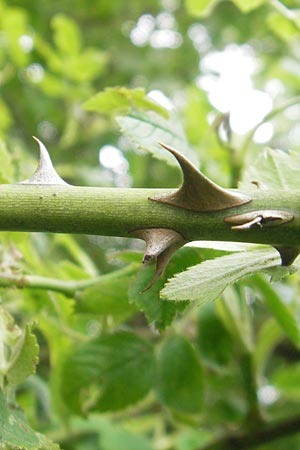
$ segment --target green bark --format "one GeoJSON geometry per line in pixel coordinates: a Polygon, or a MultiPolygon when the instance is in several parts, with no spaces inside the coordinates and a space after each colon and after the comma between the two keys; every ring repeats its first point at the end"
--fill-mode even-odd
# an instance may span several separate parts
{"type": "Polygon", "coordinates": [[[186,240],[215,240],[257,243],[281,246],[300,246],[300,191],[275,191],[259,189],[247,193],[253,200],[244,205],[215,212],[194,212],[170,205],[157,202],[149,199],[157,194],[174,192],[173,190],[151,189],[133,189],[82,187],[63,185],[0,185],[0,230],[87,234],[130,237],[129,233],[137,229],[150,228],[171,228],[182,234],[186,240]],[[294,216],[294,220],[288,223],[264,227],[256,226],[247,230],[232,230],[230,224],[224,222],[224,218],[257,210],[275,210],[291,212],[294,216]]]}

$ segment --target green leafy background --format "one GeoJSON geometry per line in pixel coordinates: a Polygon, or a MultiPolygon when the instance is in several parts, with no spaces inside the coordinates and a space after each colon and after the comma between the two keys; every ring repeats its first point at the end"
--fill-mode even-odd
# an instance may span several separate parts
{"type": "MultiPolygon", "coordinates": [[[[1,232],[0,286],[7,275],[14,280],[27,277],[26,289],[13,282],[9,288],[1,287],[0,328],[0,447],[5,449],[126,450],[198,450],[218,447],[218,442],[232,430],[257,432],[277,420],[300,417],[299,349],[300,345],[299,309],[300,287],[297,259],[291,269],[279,267],[279,255],[273,248],[233,246],[227,243],[185,247],[175,253],[161,279],[145,293],[141,292],[151,279],[155,269],[153,265],[141,265],[144,244],[134,239],[1,232]],[[49,290],[48,279],[61,287],[49,290]],[[36,289],[37,275],[41,284],[36,289]]],[[[296,191],[299,187],[299,70],[300,17],[298,1],[244,0],[223,1],[213,0],[95,0],[43,0],[0,0],[0,183],[15,183],[29,178],[37,164],[37,150],[31,135],[38,136],[49,149],[58,173],[70,183],[83,186],[168,188],[180,185],[180,174],[175,159],[160,147],[159,141],[178,149],[218,184],[247,190],[260,189],[296,191]],[[251,77],[252,87],[270,95],[273,109],[244,135],[233,131],[227,112],[217,110],[204,82],[218,79],[220,75],[205,65],[206,58],[231,49],[250,52],[256,64],[251,77]],[[273,134],[262,144],[256,137],[260,125],[273,126],[273,134]],[[107,164],[104,151],[117,155],[115,165],[107,164]],[[159,41],[162,32],[174,41],[159,41]],[[161,104],[152,91],[165,95],[161,104]]],[[[262,450],[299,450],[300,438],[297,434],[253,447],[262,450]]]]}

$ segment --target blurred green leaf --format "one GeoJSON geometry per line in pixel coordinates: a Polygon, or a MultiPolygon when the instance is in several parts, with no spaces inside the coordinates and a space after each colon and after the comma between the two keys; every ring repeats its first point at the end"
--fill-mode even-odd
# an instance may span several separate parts
{"type": "Polygon", "coordinates": [[[6,130],[12,125],[13,121],[12,114],[11,116],[10,110],[4,101],[0,98],[0,130],[6,130]]]}
{"type": "Polygon", "coordinates": [[[189,429],[185,429],[181,431],[175,440],[174,445],[175,450],[199,450],[200,446],[204,446],[208,444],[213,440],[213,433],[205,430],[201,430],[190,427],[189,429]]]}
{"type": "Polygon", "coordinates": [[[188,13],[195,16],[204,17],[210,14],[215,6],[221,0],[186,0],[186,5],[188,13]]]}
{"type": "Polygon", "coordinates": [[[92,97],[84,103],[84,108],[89,111],[95,111],[103,114],[108,113],[119,114],[121,113],[128,114],[131,110],[136,109],[148,110],[153,111],[167,119],[169,115],[168,111],[157,103],[147,97],[145,89],[139,88],[131,89],[124,87],[110,87],[92,97]]]}
{"type": "Polygon", "coordinates": [[[99,440],[100,446],[102,450],[153,450],[152,446],[147,438],[137,434],[132,433],[118,426],[115,426],[107,423],[100,427],[100,433],[99,440]]]}
{"type": "Polygon", "coordinates": [[[262,152],[255,162],[247,167],[243,176],[241,184],[241,188],[250,189],[248,188],[257,189],[251,182],[254,181],[263,188],[278,190],[297,190],[299,189],[300,161],[300,155],[298,151],[285,152],[281,150],[274,150],[269,148],[262,152]]]}
{"type": "Polygon", "coordinates": [[[160,400],[168,407],[174,410],[182,413],[195,414],[200,412],[202,408],[203,396],[203,374],[201,364],[194,348],[186,338],[178,335],[179,336],[171,336],[164,342],[162,347],[158,356],[157,377],[157,389],[160,400]]]}
{"type": "Polygon", "coordinates": [[[51,450],[59,450],[59,446],[53,443],[40,433],[36,433],[27,423],[21,410],[12,406],[8,406],[3,395],[2,391],[0,391],[0,427],[1,431],[0,438],[0,443],[7,448],[13,449],[34,450],[44,449],[51,450]]]}
{"type": "Polygon", "coordinates": [[[177,301],[182,301],[186,300],[195,301],[201,305],[214,300],[219,297],[226,287],[245,277],[279,264],[280,258],[276,250],[268,247],[263,249],[235,253],[211,260],[206,261],[190,268],[186,271],[180,273],[170,280],[167,283],[161,292],[161,298],[166,300],[177,301]]]}
{"type": "Polygon", "coordinates": [[[221,367],[227,365],[233,356],[232,340],[229,334],[216,312],[213,304],[206,304],[199,312],[197,327],[197,342],[202,359],[206,362],[214,367],[221,367]]]}
{"type": "Polygon", "coordinates": [[[287,305],[285,299],[281,297],[277,291],[275,285],[274,287],[261,275],[257,274],[251,281],[251,285],[254,291],[260,293],[262,300],[265,304],[282,329],[298,348],[300,345],[300,331],[299,322],[296,311],[287,305]]]}
{"type": "Polygon", "coordinates": [[[23,383],[25,379],[36,371],[36,366],[38,362],[38,356],[39,348],[36,337],[31,330],[31,326],[27,324],[25,329],[22,335],[14,347],[10,362],[9,363],[8,369],[6,372],[6,377],[9,384],[13,385],[17,385],[23,383]]]}
{"type": "Polygon", "coordinates": [[[89,409],[101,411],[116,411],[139,401],[148,393],[152,386],[154,371],[154,362],[152,344],[132,334],[125,332],[119,332],[114,334],[100,337],[78,347],[66,358],[63,368],[62,395],[68,407],[73,411],[79,413],[89,409]]]}
{"type": "Polygon", "coordinates": [[[129,303],[127,293],[133,277],[134,276],[121,276],[116,279],[105,279],[97,284],[83,290],[78,291],[76,298],[76,311],[86,313],[90,313],[98,315],[102,315],[111,316],[118,320],[124,320],[134,314],[137,310],[135,306],[129,303]],[[117,281],[118,289],[116,289],[116,283],[117,281]]]}
{"type": "Polygon", "coordinates": [[[254,354],[254,359],[258,376],[263,377],[265,370],[272,355],[273,350],[279,343],[282,339],[283,332],[278,323],[274,318],[270,318],[264,322],[260,329],[256,339],[256,342],[254,354]]]}
{"type": "Polygon", "coordinates": [[[0,137],[0,159],[1,163],[0,168],[0,184],[11,183],[13,180],[14,173],[14,169],[11,156],[8,152],[7,148],[4,142],[3,142],[0,137]]]}
{"type": "Polygon", "coordinates": [[[197,158],[195,154],[189,147],[184,131],[180,122],[174,113],[170,113],[170,117],[168,120],[151,111],[144,112],[132,111],[128,116],[118,116],[116,119],[122,133],[141,149],[151,152],[155,158],[161,159],[172,165],[178,166],[176,159],[167,151],[159,145],[160,142],[170,146],[176,149],[186,156],[193,163],[197,164],[197,158]]]}
{"type": "Polygon", "coordinates": [[[232,0],[235,5],[244,13],[247,13],[260,6],[267,2],[267,0],[232,0]]]}
{"type": "Polygon", "coordinates": [[[1,20],[2,24],[2,28],[7,44],[9,53],[11,58],[16,65],[17,66],[21,67],[25,66],[28,61],[28,54],[24,52],[20,44],[20,40],[21,36],[28,35],[28,18],[26,13],[24,9],[15,7],[4,9],[4,13],[1,20]]]}
{"type": "Polygon", "coordinates": [[[295,363],[297,364],[292,364],[288,366],[279,368],[272,374],[271,379],[271,383],[280,391],[282,395],[298,402],[300,398],[300,363],[295,363]]]}
{"type": "MultiPolygon", "coordinates": [[[[295,40],[299,36],[299,32],[296,28],[294,23],[282,14],[273,12],[275,13],[270,14],[267,19],[267,23],[272,32],[276,34],[280,38],[284,41],[288,41],[287,42],[295,40]]],[[[300,16],[299,18],[299,25],[300,23],[300,16]]]]}
{"type": "Polygon", "coordinates": [[[251,311],[247,302],[246,294],[244,286],[237,285],[228,287],[223,294],[222,298],[216,302],[216,306],[219,316],[227,330],[227,332],[231,335],[234,342],[238,342],[239,348],[241,353],[250,353],[254,350],[252,316],[251,311]]]}
{"type": "Polygon", "coordinates": [[[81,34],[76,22],[69,17],[63,14],[59,13],[54,16],[51,22],[54,32],[54,41],[59,51],[65,56],[70,56],[79,55],[81,48],[81,34]]]}

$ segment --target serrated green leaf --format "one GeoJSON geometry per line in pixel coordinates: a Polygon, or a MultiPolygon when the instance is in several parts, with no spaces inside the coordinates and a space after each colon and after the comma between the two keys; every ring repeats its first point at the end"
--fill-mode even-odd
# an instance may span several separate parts
{"type": "Polygon", "coordinates": [[[203,374],[201,365],[194,348],[186,338],[182,336],[170,336],[163,345],[158,357],[157,369],[158,373],[157,378],[157,389],[160,400],[167,406],[172,409],[182,413],[195,414],[200,412],[202,407],[203,393],[203,374]]]}
{"type": "Polygon", "coordinates": [[[251,282],[252,289],[256,292],[260,293],[262,300],[265,304],[282,329],[298,348],[300,344],[300,331],[298,318],[294,311],[286,304],[284,299],[280,297],[279,293],[276,290],[263,276],[258,274],[254,278],[251,282]]]}
{"type": "Polygon", "coordinates": [[[36,337],[31,330],[31,325],[27,324],[22,336],[14,347],[11,361],[9,363],[9,367],[6,373],[6,377],[9,383],[13,385],[18,385],[25,381],[27,377],[34,373],[35,373],[37,362],[38,364],[38,356],[39,348],[36,337]]]}
{"type": "Polygon", "coordinates": [[[173,279],[169,280],[161,292],[161,298],[174,301],[182,301],[186,300],[195,301],[199,304],[204,304],[219,297],[226,287],[242,278],[276,265],[280,264],[280,258],[276,250],[268,248],[263,249],[236,253],[211,260],[206,261],[198,265],[194,266],[186,271],[176,275],[173,279]]]}
{"type": "Polygon", "coordinates": [[[155,265],[145,265],[140,268],[135,281],[129,291],[129,300],[135,304],[140,311],[144,313],[149,324],[153,323],[156,329],[161,332],[172,323],[178,312],[182,312],[186,308],[187,304],[185,301],[177,304],[166,302],[161,299],[159,294],[163,284],[162,280],[157,281],[152,288],[144,292],[143,291],[153,278],[155,271],[155,265]]]}
{"type": "Polygon", "coordinates": [[[195,153],[189,147],[184,131],[180,122],[174,113],[170,113],[169,120],[165,119],[153,111],[132,111],[128,116],[118,116],[116,119],[122,133],[141,149],[151,152],[155,158],[164,160],[171,165],[178,166],[176,159],[167,151],[162,148],[159,144],[161,142],[178,150],[197,166],[198,160],[195,153]]]}
{"type": "Polygon", "coordinates": [[[186,5],[188,13],[195,16],[202,17],[208,16],[212,11],[215,6],[221,1],[219,0],[186,0],[186,5]]]}
{"type": "Polygon", "coordinates": [[[101,411],[112,411],[124,408],[139,401],[148,393],[152,386],[154,373],[154,362],[152,344],[132,334],[124,332],[120,332],[112,335],[103,336],[84,344],[73,351],[66,360],[62,369],[63,381],[61,391],[67,406],[73,411],[79,413],[86,409],[91,409],[101,411]]]}
{"type": "Polygon", "coordinates": [[[295,151],[291,151],[287,153],[281,150],[275,150],[269,148],[262,152],[254,164],[249,165],[242,178],[241,187],[246,189],[253,188],[257,189],[257,187],[253,185],[253,181],[258,182],[258,187],[260,184],[263,188],[279,190],[299,190],[300,162],[300,153],[295,151]]]}
{"type": "Polygon", "coordinates": [[[172,277],[175,273],[183,270],[190,266],[199,263],[199,257],[198,252],[191,248],[183,248],[174,254],[164,273],[164,277],[156,282],[152,288],[144,292],[143,291],[152,279],[155,271],[154,265],[146,265],[141,267],[134,282],[129,291],[129,300],[135,304],[145,315],[149,324],[154,323],[155,328],[160,332],[170,325],[178,313],[183,312],[188,305],[187,301],[176,304],[164,301],[160,298],[160,291],[163,285],[165,279],[172,277]]]}
{"type": "Polygon", "coordinates": [[[54,30],[54,40],[56,45],[58,49],[63,55],[72,56],[80,54],[81,44],[81,34],[76,22],[71,19],[67,16],[63,14],[56,14],[52,20],[51,24],[54,30]]]}
{"type": "Polygon", "coordinates": [[[100,113],[107,113],[118,114],[122,113],[127,114],[130,110],[137,109],[148,110],[153,111],[167,119],[169,115],[168,111],[157,103],[147,97],[145,90],[141,88],[130,89],[125,87],[110,87],[92,97],[84,103],[84,108],[89,111],[96,111],[100,113]]]}
{"type": "Polygon", "coordinates": [[[3,395],[2,391],[0,391],[0,423],[1,427],[0,434],[0,445],[9,446],[9,449],[24,450],[59,450],[59,446],[50,441],[43,435],[34,431],[27,423],[22,411],[16,407],[8,406],[3,395]]]}

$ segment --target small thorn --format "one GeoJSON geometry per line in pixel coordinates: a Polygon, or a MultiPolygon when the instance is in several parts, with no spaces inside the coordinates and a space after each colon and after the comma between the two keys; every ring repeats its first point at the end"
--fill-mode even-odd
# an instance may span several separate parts
{"type": "Polygon", "coordinates": [[[28,184],[51,185],[69,185],[59,176],[54,168],[48,152],[44,144],[37,138],[33,136],[33,139],[38,143],[40,152],[40,157],[39,164],[36,170],[33,175],[29,179],[22,182],[19,184],[28,184]]]}
{"type": "Polygon", "coordinates": [[[154,228],[149,229],[142,229],[129,233],[133,236],[142,239],[146,242],[146,248],[142,263],[152,262],[156,258],[156,268],[155,273],[151,281],[148,285],[142,292],[145,292],[153,286],[163,272],[174,252],[186,243],[186,241],[181,234],[172,229],[154,228]]]}
{"type": "Polygon", "coordinates": [[[151,198],[151,200],[165,203],[185,209],[198,212],[208,212],[222,210],[242,205],[251,201],[251,198],[240,193],[230,191],[222,188],[209,179],[203,174],[189,161],[180,153],[176,150],[162,143],[159,144],[171,153],[177,160],[181,167],[183,175],[183,181],[182,185],[175,193],[156,196],[151,198]]]}

